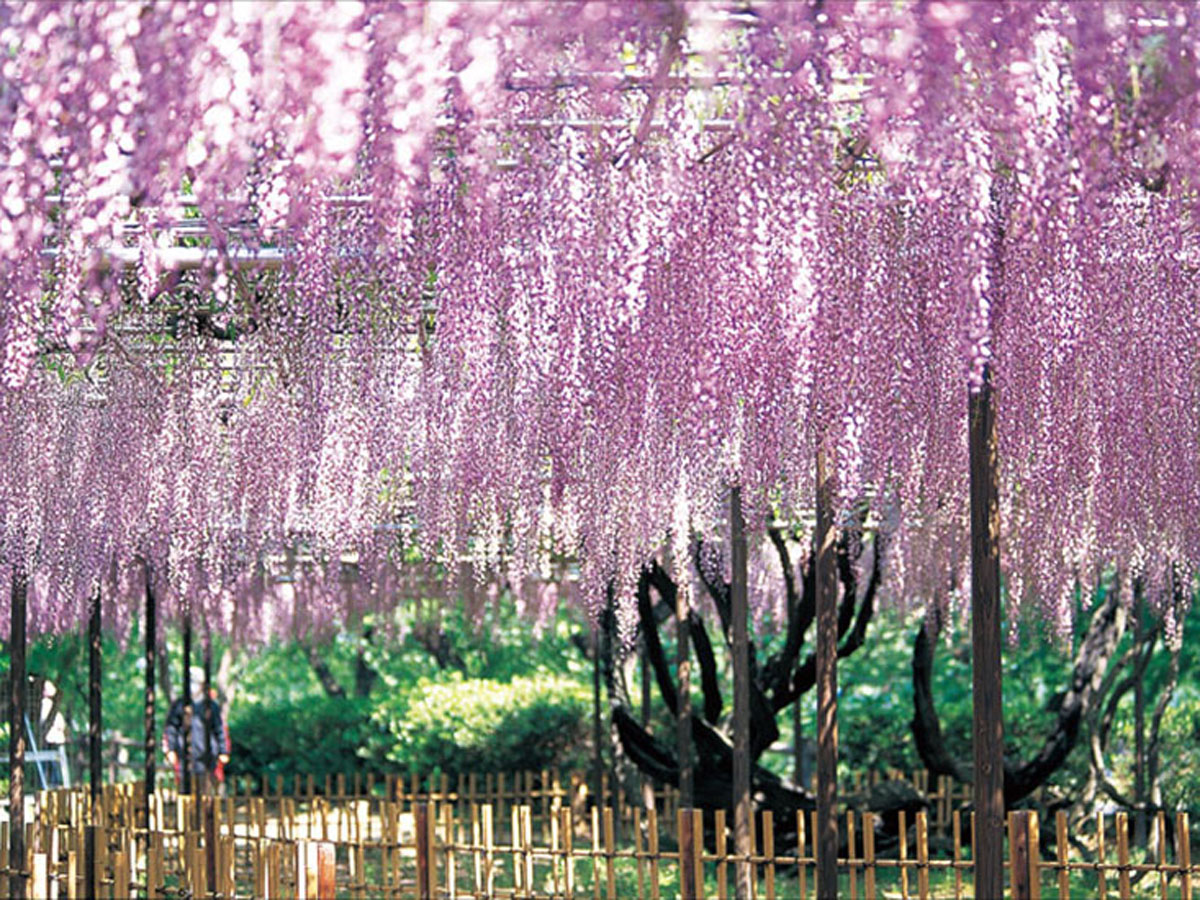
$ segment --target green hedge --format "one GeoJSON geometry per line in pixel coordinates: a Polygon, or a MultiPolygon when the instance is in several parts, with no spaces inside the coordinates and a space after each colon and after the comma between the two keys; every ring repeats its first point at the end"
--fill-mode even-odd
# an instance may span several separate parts
{"type": "Polygon", "coordinates": [[[386,757],[404,771],[427,772],[439,771],[451,776],[461,773],[507,772],[577,764],[585,746],[589,708],[587,688],[567,679],[550,675],[535,675],[504,682],[485,679],[461,679],[423,683],[377,709],[376,719],[392,736],[386,757]]]}
{"type": "Polygon", "coordinates": [[[321,697],[284,705],[257,704],[237,707],[230,720],[230,735],[233,748],[229,770],[231,774],[255,777],[283,775],[287,778],[312,774],[321,785],[326,774],[335,775],[353,770],[378,773],[395,768],[387,765],[379,752],[384,736],[372,721],[370,701],[355,699],[321,697]]]}

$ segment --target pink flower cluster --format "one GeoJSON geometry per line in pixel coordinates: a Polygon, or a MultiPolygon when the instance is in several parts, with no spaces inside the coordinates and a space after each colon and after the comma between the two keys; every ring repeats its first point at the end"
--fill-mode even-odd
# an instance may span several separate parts
{"type": "Polygon", "coordinates": [[[222,597],[261,620],[265,594],[241,586],[264,559],[299,547],[321,559],[386,557],[400,523],[413,528],[425,557],[533,584],[562,559],[578,560],[582,602],[594,609],[611,581],[627,600],[641,563],[667,545],[682,568],[691,536],[714,532],[727,485],[741,484],[753,525],[803,520],[812,507],[816,449],[834,453],[841,516],[864,506],[887,536],[889,592],[909,602],[960,591],[967,582],[966,395],[991,370],[999,420],[1004,569],[1013,602],[1037,601],[1061,628],[1069,624],[1072,591],[1113,566],[1158,590],[1200,561],[1200,316],[1195,184],[1200,183],[1200,32],[1190,2],[848,3],[613,3],[0,3],[0,473],[0,556],[34,573],[39,628],[72,622],[96,578],[117,585],[134,559],[149,558],[175,598],[222,597]]]}

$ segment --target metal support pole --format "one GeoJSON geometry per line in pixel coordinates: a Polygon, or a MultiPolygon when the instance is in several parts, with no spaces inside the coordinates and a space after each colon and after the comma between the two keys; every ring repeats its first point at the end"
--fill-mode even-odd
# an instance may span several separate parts
{"type": "Polygon", "coordinates": [[[604,806],[603,787],[603,774],[604,770],[602,745],[600,647],[599,624],[593,623],[592,630],[593,669],[593,775],[594,805],[598,809],[604,806]]]}
{"type": "MultiPolygon", "coordinates": [[[[97,585],[90,599],[90,611],[88,623],[88,680],[89,726],[88,732],[90,817],[89,824],[93,829],[104,824],[101,820],[101,793],[103,780],[101,742],[102,730],[101,679],[101,594],[97,585]]],[[[85,869],[90,880],[96,869],[97,848],[94,838],[85,842],[85,869]]]]}
{"type": "Polygon", "coordinates": [[[192,743],[191,736],[193,709],[190,680],[192,633],[190,604],[185,599],[185,606],[182,641],[183,647],[181,686],[181,694],[183,698],[183,716],[181,766],[181,794],[192,794],[192,743]]]}
{"type": "MultiPolygon", "coordinates": [[[[101,623],[101,596],[98,586],[90,599],[90,611],[88,629],[88,665],[89,729],[88,733],[89,755],[89,785],[94,818],[99,808],[103,782],[102,745],[102,668],[101,623]]],[[[93,824],[102,824],[94,820],[93,824]]]]}
{"type": "Polygon", "coordinates": [[[213,721],[213,709],[211,700],[212,666],[211,632],[206,624],[202,654],[203,676],[203,694],[201,702],[201,711],[203,722],[204,748],[202,756],[202,763],[205,773],[204,778],[205,788],[215,787],[215,771],[217,760],[212,752],[214,722],[213,721]]]}
{"type": "Polygon", "coordinates": [[[10,870],[9,893],[16,900],[25,900],[27,876],[25,869],[24,770],[26,739],[24,724],[26,713],[26,655],[27,579],[23,566],[13,565],[11,590],[10,659],[10,736],[9,759],[10,764],[9,809],[10,830],[9,849],[10,870]]]}
{"type": "Polygon", "coordinates": [[[750,900],[753,888],[752,871],[749,859],[752,853],[752,819],[750,757],[750,683],[748,621],[747,548],[740,487],[732,487],[730,494],[731,563],[731,637],[734,687],[732,784],[734,808],[734,846],[739,860],[736,866],[736,895],[739,900],[750,900]]]}
{"type": "Polygon", "coordinates": [[[155,713],[156,693],[157,605],[152,585],[152,572],[148,562],[144,562],[145,586],[145,624],[144,647],[145,673],[144,706],[144,780],[145,784],[144,817],[146,828],[150,829],[152,801],[156,786],[156,717],[155,713]]]}
{"type": "Polygon", "coordinates": [[[838,733],[837,728],[837,658],[838,624],[835,542],[836,531],[833,526],[833,479],[828,450],[820,449],[817,456],[816,527],[815,540],[817,644],[816,649],[818,699],[817,823],[817,900],[834,900],[837,895],[837,857],[838,853],[837,786],[838,733]]]}

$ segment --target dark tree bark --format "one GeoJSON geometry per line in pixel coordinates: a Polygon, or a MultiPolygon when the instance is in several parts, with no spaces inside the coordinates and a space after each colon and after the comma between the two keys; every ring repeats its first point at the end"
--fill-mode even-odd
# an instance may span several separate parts
{"type": "MultiPolygon", "coordinates": [[[[353,697],[366,698],[380,675],[366,660],[366,649],[372,640],[374,629],[369,626],[364,629],[355,655],[353,671],[353,697]]],[[[313,671],[327,696],[333,698],[345,698],[349,695],[345,686],[340,682],[322,656],[318,646],[307,641],[299,641],[300,645],[313,671]]],[[[449,640],[442,631],[442,643],[432,646],[419,636],[420,643],[434,656],[439,668],[446,669],[447,665],[444,648],[448,647],[460,664],[457,668],[462,670],[465,666],[449,644],[449,640]],[[438,646],[443,648],[443,653],[434,652],[438,646]]]]}
{"type": "MultiPolygon", "coordinates": [[[[1128,623],[1126,611],[1119,598],[1119,593],[1113,586],[1094,611],[1074,661],[1071,683],[1061,700],[1055,723],[1038,753],[1022,763],[1006,759],[1004,767],[1004,803],[1009,807],[1026,797],[1044,783],[1064,762],[1079,740],[1083,723],[1103,695],[1106,671],[1128,623]]],[[[953,757],[945,745],[940,722],[933,700],[934,645],[941,624],[936,613],[916,634],[913,655],[914,714],[912,729],[918,751],[925,765],[933,774],[949,776],[963,782],[972,781],[970,767],[953,757]]]]}
{"type": "Polygon", "coordinates": [[[328,697],[342,699],[346,698],[346,691],[334,675],[328,665],[322,657],[318,648],[314,644],[302,640],[301,645],[308,661],[322,687],[328,697]]]}
{"type": "Polygon", "coordinates": [[[373,627],[369,626],[363,629],[361,642],[355,657],[354,680],[354,693],[357,698],[367,698],[379,675],[378,671],[366,662],[366,649],[373,639],[374,633],[373,627]]]}
{"type": "MultiPolygon", "coordinates": [[[[763,752],[780,736],[775,717],[814,687],[816,671],[813,653],[804,654],[806,633],[814,620],[812,559],[806,559],[801,579],[792,575],[792,561],[785,534],[775,530],[771,536],[785,571],[789,626],[784,647],[762,660],[753,641],[749,645],[751,791],[756,809],[772,809],[779,841],[793,840],[796,811],[814,809],[814,798],[801,787],[783,780],[758,764],[763,752]]],[[[699,565],[704,548],[696,544],[692,561],[717,612],[717,623],[708,622],[693,608],[688,617],[704,707],[690,716],[694,767],[694,806],[708,810],[725,809],[733,822],[733,743],[726,727],[717,654],[708,626],[716,624],[721,651],[728,654],[732,639],[731,586],[712,576],[712,567],[699,565]]],[[[838,655],[843,658],[861,647],[874,610],[874,601],[880,578],[880,549],[854,533],[842,532],[837,544],[837,566],[840,595],[838,623],[838,655]],[[865,586],[859,584],[855,562],[867,552],[869,577],[865,586]]],[[[640,635],[647,663],[664,706],[674,716],[679,710],[679,688],[660,635],[675,617],[677,586],[667,571],[653,560],[640,575],[636,593],[640,635]]],[[[656,736],[643,721],[615,675],[617,667],[610,662],[605,668],[614,723],[623,751],[643,774],[662,784],[679,785],[680,770],[674,736],[656,736]]],[[[602,653],[613,654],[617,641],[611,639],[601,646],[602,653]]]]}

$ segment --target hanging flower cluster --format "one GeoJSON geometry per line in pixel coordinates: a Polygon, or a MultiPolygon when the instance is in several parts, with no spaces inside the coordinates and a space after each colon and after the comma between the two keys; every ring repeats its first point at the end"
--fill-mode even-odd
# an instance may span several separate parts
{"type": "Polygon", "coordinates": [[[887,536],[888,583],[895,598],[954,593],[968,576],[966,397],[989,373],[996,390],[1005,566],[1013,599],[1037,598],[1060,626],[1069,622],[1071,590],[1113,564],[1158,590],[1200,560],[1197,247],[1199,29],[1189,2],[930,4],[609,2],[575,3],[0,4],[0,209],[0,555],[34,574],[41,628],[72,620],[92,585],[146,558],[177,598],[230,597],[261,619],[263,593],[237,587],[263,558],[300,545],[318,557],[386,558],[398,521],[414,524],[426,558],[462,561],[528,584],[559,558],[578,559],[582,601],[594,609],[610,585],[626,599],[642,562],[665,545],[682,568],[691,538],[718,523],[723,489],[740,484],[755,527],[811,510],[817,449],[832,454],[842,518],[867,510],[887,536]]]}

